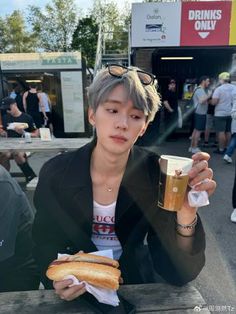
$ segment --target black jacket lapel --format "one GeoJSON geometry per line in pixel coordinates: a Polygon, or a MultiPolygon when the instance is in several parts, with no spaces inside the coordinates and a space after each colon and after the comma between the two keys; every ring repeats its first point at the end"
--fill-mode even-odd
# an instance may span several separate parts
{"type": "MultiPolygon", "coordinates": [[[[69,235],[73,243],[77,243],[77,247],[92,251],[97,249],[91,241],[93,207],[92,186],[90,174],[90,158],[94,143],[92,142],[85,146],[74,154],[73,157],[68,164],[64,172],[64,176],[60,178],[60,182],[55,182],[55,186],[59,186],[54,191],[57,195],[57,197],[62,205],[59,211],[60,213],[60,218],[58,220],[63,228],[65,233],[69,235]],[[71,231],[71,227],[73,226],[71,231]]],[[[57,212],[54,207],[52,211],[53,213],[57,212]]],[[[55,181],[59,179],[55,177],[55,181]]]]}

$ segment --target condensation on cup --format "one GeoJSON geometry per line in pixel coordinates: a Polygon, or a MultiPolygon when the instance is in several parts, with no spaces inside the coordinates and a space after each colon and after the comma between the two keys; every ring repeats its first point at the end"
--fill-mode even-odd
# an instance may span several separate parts
{"type": "Polygon", "coordinates": [[[24,134],[25,142],[27,143],[31,143],[32,142],[31,135],[29,132],[25,132],[24,134]]]}
{"type": "Polygon", "coordinates": [[[159,185],[158,202],[158,206],[166,210],[171,211],[177,211],[181,209],[183,204],[185,195],[187,188],[189,179],[188,174],[189,170],[192,168],[193,160],[189,158],[186,158],[177,156],[165,155],[161,155],[159,162],[160,168],[159,185]]]}

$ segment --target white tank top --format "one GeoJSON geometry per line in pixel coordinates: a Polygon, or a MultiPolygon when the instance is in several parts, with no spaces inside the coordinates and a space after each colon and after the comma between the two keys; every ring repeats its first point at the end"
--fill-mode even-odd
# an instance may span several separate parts
{"type": "Polygon", "coordinates": [[[113,258],[118,260],[122,253],[122,248],[120,243],[116,235],[115,230],[115,213],[116,201],[108,205],[104,205],[98,204],[95,200],[93,203],[94,208],[93,209],[93,217],[92,232],[92,236],[91,240],[97,248],[99,250],[113,249],[113,258]]]}

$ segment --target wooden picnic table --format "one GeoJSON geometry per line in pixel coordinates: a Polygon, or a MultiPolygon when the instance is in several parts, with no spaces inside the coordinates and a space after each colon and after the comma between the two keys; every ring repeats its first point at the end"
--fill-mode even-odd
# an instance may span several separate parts
{"type": "MultiPolygon", "coordinates": [[[[189,284],[182,287],[177,287],[161,283],[156,284],[128,285],[121,286],[118,293],[131,303],[135,305],[137,313],[154,313],[177,314],[187,314],[198,312],[206,314],[206,313],[210,313],[204,300],[200,293],[196,288],[189,284]]],[[[9,314],[15,313],[20,314],[51,314],[94,313],[79,297],[76,301],[63,301],[57,296],[53,290],[38,290],[36,291],[8,292],[4,293],[0,293],[0,313],[9,314]]]]}
{"type": "Polygon", "coordinates": [[[21,138],[0,138],[0,152],[9,152],[17,151],[21,152],[26,151],[34,152],[61,151],[70,150],[74,150],[78,148],[91,141],[91,138],[54,138],[50,141],[43,141],[39,138],[32,138],[32,142],[31,143],[27,143],[21,138]]]}

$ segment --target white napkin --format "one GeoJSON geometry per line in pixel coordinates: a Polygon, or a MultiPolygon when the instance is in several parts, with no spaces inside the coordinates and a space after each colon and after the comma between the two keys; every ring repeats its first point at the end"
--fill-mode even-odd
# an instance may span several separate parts
{"type": "MultiPolygon", "coordinates": [[[[84,281],[86,291],[93,295],[100,303],[103,303],[108,304],[114,306],[118,306],[120,301],[116,292],[117,291],[109,290],[111,289],[98,288],[85,282],[84,281]]],[[[108,257],[113,258],[113,251],[111,250],[102,250],[104,251],[99,251],[91,253],[89,254],[91,254],[108,257]]],[[[73,282],[70,286],[70,287],[81,283],[75,276],[71,275],[64,277],[64,279],[71,279],[74,281],[73,282]]],[[[58,253],[58,258],[65,256],[70,256],[67,254],[62,254],[58,253]]]]}
{"type": "Polygon", "coordinates": [[[201,182],[193,186],[191,190],[188,193],[188,202],[191,207],[202,207],[208,205],[209,205],[209,200],[208,193],[205,191],[197,191],[194,189],[195,187],[203,182],[207,182],[209,180],[207,179],[206,179],[201,182]]]}

